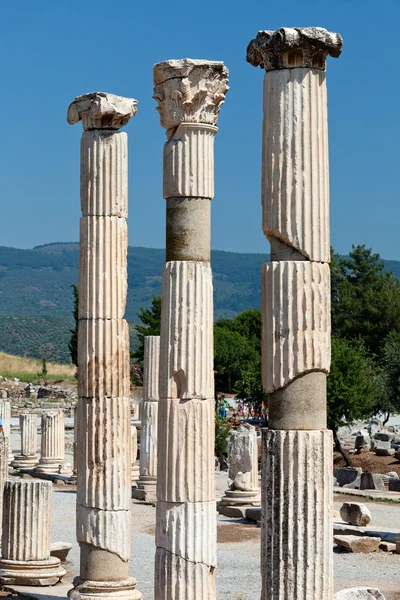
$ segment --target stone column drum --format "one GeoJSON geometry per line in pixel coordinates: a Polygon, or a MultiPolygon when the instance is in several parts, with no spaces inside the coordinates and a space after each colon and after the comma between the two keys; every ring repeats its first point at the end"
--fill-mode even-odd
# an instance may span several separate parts
{"type": "MultiPolygon", "coordinates": [[[[138,451],[138,431],[136,425],[131,425],[131,454],[132,458],[131,467],[131,481],[132,485],[136,485],[140,475],[140,468],[137,463],[138,451]]],[[[131,497],[136,497],[133,489],[133,496],[131,497]]]]}
{"type": "Polygon", "coordinates": [[[271,261],[262,267],[263,357],[263,382],[269,397],[268,429],[263,430],[262,453],[262,600],[331,600],[333,596],[332,549],[332,433],[326,429],[326,379],[330,365],[330,295],[329,186],[327,112],[325,67],[327,54],[338,58],[342,49],[342,37],[320,28],[283,28],[276,31],[260,31],[247,48],[247,61],[265,69],[264,95],[262,199],[263,229],[271,245],[271,261]]]}
{"type": "Polygon", "coordinates": [[[257,435],[254,427],[246,423],[239,426],[238,430],[232,432],[228,445],[229,478],[231,481],[231,485],[220,502],[220,513],[224,514],[223,506],[237,506],[241,507],[252,506],[260,506],[261,501],[259,484],[258,483],[258,456],[257,435]]]}
{"type": "Polygon", "coordinates": [[[146,336],[144,344],[143,394],[143,400],[141,418],[140,463],[140,476],[137,483],[137,487],[133,492],[133,497],[140,500],[155,501],[156,497],[157,467],[157,442],[158,420],[159,380],[160,336],[146,336]]]}
{"type": "Polygon", "coordinates": [[[38,463],[37,449],[38,445],[38,439],[37,430],[38,426],[37,419],[37,415],[33,413],[21,413],[19,418],[21,439],[21,455],[16,455],[12,464],[13,468],[18,469],[27,468],[27,469],[35,467],[38,463]]]}
{"type": "MultiPolygon", "coordinates": [[[[3,509],[3,497],[4,487],[7,479],[8,471],[8,444],[3,432],[0,432],[0,524],[2,519],[3,509]]],[[[0,546],[1,548],[2,527],[0,527],[0,546]]]]}
{"type": "Polygon", "coordinates": [[[99,92],[78,96],[69,106],[67,118],[70,125],[82,121],[83,131],[81,142],[81,193],[80,254],[78,348],[77,463],[77,537],[80,547],[80,575],[74,581],[74,588],[68,593],[71,600],[93,600],[113,597],[128,600],[138,600],[143,597],[136,588],[136,580],[128,575],[131,531],[131,438],[130,415],[129,338],[128,325],[124,318],[127,288],[127,228],[128,192],[127,133],[117,131],[136,114],[137,100],[99,92]]]}
{"type": "Polygon", "coordinates": [[[42,413],[41,428],[41,454],[39,463],[35,469],[38,473],[43,473],[54,474],[59,473],[65,464],[65,429],[64,414],[62,410],[53,410],[42,413]]]}
{"type": "Polygon", "coordinates": [[[56,584],[66,573],[58,558],[50,556],[51,532],[51,507],[52,483],[47,481],[22,481],[6,481],[4,492],[3,518],[2,557],[0,561],[0,583],[8,585],[50,586],[56,584]]]}
{"type": "Polygon", "coordinates": [[[167,201],[166,262],[163,270],[159,393],[158,442],[157,493],[155,596],[158,600],[215,600],[216,528],[214,446],[213,308],[212,277],[210,262],[210,207],[214,192],[214,156],[213,149],[218,114],[227,92],[228,71],[222,62],[184,59],[167,61],[154,65],[155,94],[162,125],[166,130],[167,140],[164,149],[164,197],[167,201]]]}
{"type": "Polygon", "coordinates": [[[11,447],[11,406],[9,401],[3,398],[4,399],[0,399],[0,417],[2,421],[3,425],[3,430],[4,436],[8,445],[8,463],[10,463],[14,460],[14,456],[11,447]]]}

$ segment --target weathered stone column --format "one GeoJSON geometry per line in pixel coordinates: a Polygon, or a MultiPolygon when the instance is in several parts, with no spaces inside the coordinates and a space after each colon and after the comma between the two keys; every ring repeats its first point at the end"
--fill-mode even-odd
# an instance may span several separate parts
{"type": "Polygon", "coordinates": [[[232,432],[228,445],[228,457],[230,486],[221,500],[219,510],[221,514],[233,515],[225,510],[224,507],[244,507],[243,510],[248,506],[260,506],[261,500],[258,479],[258,453],[257,436],[255,428],[246,423],[239,426],[238,430],[232,432]]]}
{"type": "Polygon", "coordinates": [[[21,413],[19,418],[21,442],[21,455],[16,455],[12,465],[15,469],[30,468],[35,467],[38,463],[37,448],[38,444],[37,427],[38,427],[37,420],[37,415],[33,413],[21,413]]]}
{"type": "Polygon", "coordinates": [[[48,411],[42,414],[41,427],[41,454],[39,463],[35,469],[39,473],[41,472],[51,474],[59,473],[64,466],[65,462],[65,429],[64,412],[60,409],[48,411]]]}
{"type": "MultiPolygon", "coordinates": [[[[3,497],[4,487],[7,479],[8,471],[8,444],[3,432],[0,432],[0,523],[2,523],[3,507],[3,497]]],[[[0,527],[0,546],[1,548],[2,527],[0,527]]]]}
{"type": "Polygon", "coordinates": [[[128,600],[139,600],[142,596],[136,588],[136,580],[128,576],[131,530],[131,451],[129,355],[128,323],[123,319],[125,310],[127,286],[127,228],[126,221],[128,204],[127,173],[127,134],[119,131],[136,112],[136,100],[99,92],[77,97],[68,108],[68,123],[73,124],[81,120],[84,130],[81,142],[81,208],[78,348],[77,464],[77,536],[81,551],[80,574],[74,581],[75,588],[68,593],[72,600],[84,598],[88,600],[113,597],[128,600]]]}
{"type": "Polygon", "coordinates": [[[228,71],[222,62],[183,59],[166,61],[154,66],[155,95],[162,125],[167,131],[167,141],[164,148],[164,196],[167,202],[166,263],[163,270],[158,431],[159,446],[157,472],[157,499],[155,593],[156,600],[215,600],[216,526],[214,448],[213,305],[210,254],[210,202],[214,194],[214,158],[213,149],[218,114],[228,88],[227,83],[228,71]]]}
{"type": "Polygon", "coordinates": [[[264,88],[262,206],[264,232],[270,242],[272,262],[262,266],[263,351],[263,382],[269,397],[269,429],[263,430],[262,461],[262,600],[333,600],[332,556],[332,435],[326,428],[326,378],[330,365],[330,274],[328,146],[325,64],[327,55],[339,57],[342,47],[341,36],[319,28],[285,28],[275,31],[260,31],[247,48],[247,61],[266,70],[264,88]]]}
{"type": "Polygon", "coordinates": [[[137,484],[137,488],[133,492],[133,497],[141,500],[152,501],[156,501],[157,463],[157,442],[158,420],[159,380],[160,336],[146,336],[144,344],[143,394],[143,400],[141,418],[140,459],[140,476],[137,484]]]}
{"type": "Polygon", "coordinates": [[[51,529],[51,506],[52,486],[51,482],[35,480],[36,481],[10,481],[6,482],[4,493],[3,520],[2,555],[0,562],[0,583],[7,585],[18,585],[47,586],[56,584],[66,573],[58,558],[50,557],[51,529]]]}
{"type": "Polygon", "coordinates": [[[3,425],[3,431],[6,442],[8,446],[8,463],[10,463],[14,460],[14,456],[11,447],[11,406],[9,401],[3,398],[4,399],[0,399],[0,417],[2,421],[3,425]]]}
{"type": "MultiPolygon", "coordinates": [[[[138,451],[138,431],[136,425],[131,425],[131,462],[131,481],[132,485],[136,485],[140,475],[140,468],[137,463],[138,451]]],[[[132,497],[135,497],[134,492],[132,497]]]]}

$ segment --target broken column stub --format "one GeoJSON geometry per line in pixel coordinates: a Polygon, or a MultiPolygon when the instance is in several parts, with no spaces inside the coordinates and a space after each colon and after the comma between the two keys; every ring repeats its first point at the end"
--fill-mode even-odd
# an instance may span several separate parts
{"type": "Polygon", "coordinates": [[[38,473],[57,474],[65,465],[65,428],[64,413],[61,409],[48,411],[42,414],[41,425],[41,454],[39,462],[35,469],[38,473]]]}
{"type": "Polygon", "coordinates": [[[8,462],[10,463],[14,460],[14,456],[11,447],[11,406],[9,401],[3,398],[4,399],[0,399],[0,419],[2,420],[4,437],[8,446],[8,462]]]}
{"type": "Polygon", "coordinates": [[[158,415],[159,387],[160,338],[160,336],[146,336],[144,342],[143,394],[143,399],[141,421],[140,458],[140,476],[137,485],[137,489],[133,491],[133,497],[139,499],[152,501],[156,500],[157,466],[158,415]]]}
{"type": "Polygon", "coordinates": [[[13,468],[18,469],[35,467],[38,463],[37,448],[38,444],[37,427],[38,429],[37,415],[33,413],[21,413],[19,418],[21,439],[21,455],[16,455],[12,464],[13,468]]]}
{"type": "Polygon", "coordinates": [[[210,202],[214,194],[214,138],[217,131],[217,118],[227,90],[228,71],[222,62],[184,59],[167,61],[154,66],[155,95],[162,125],[167,131],[167,141],[164,148],[164,197],[167,201],[166,238],[166,264],[163,271],[162,296],[158,446],[164,450],[158,453],[157,478],[157,507],[155,581],[155,597],[159,600],[215,600],[216,531],[214,453],[214,404],[212,276],[210,264],[210,202]]]}
{"type": "Polygon", "coordinates": [[[52,485],[50,481],[10,481],[6,482],[4,493],[3,517],[2,556],[0,560],[0,583],[8,585],[48,586],[56,584],[66,573],[58,558],[50,556],[51,528],[51,505],[52,485]]]}
{"type": "Polygon", "coordinates": [[[263,332],[262,336],[263,382],[269,397],[268,430],[263,430],[262,557],[262,600],[307,600],[311,598],[329,600],[333,597],[332,548],[330,513],[332,506],[332,434],[326,430],[326,377],[330,367],[329,178],[325,65],[327,56],[339,57],[342,47],[342,39],[339,34],[312,28],[282,28],[276,31],[260,31],[247,48],[247,61],[265,69],[262,179],[263,231],[270,242],[272,262],[263,265],[263,332]]]}
{"type": "Polygon", "coordinates": [[[232,432],[228,445],[229,478],[232,483],[219,504],[225,506],[247,506],[245,505],[259,506],[261,501],[258,480],[258,453],[257,436],[255,428],[248,424],[241,424],[237,430],[232,432]]]}
{"type": "Polygon", "coordinates": [[[73,124],[81,120],[84,130],[81,143],[81,195],[79,305],[78,351],[77,466],[77,537],[80,547],[80,575],[74,581],[75,588],[69,591],[69,597],[74,600],[119,597],[125,600],[139,600],[142,596],[136,588],[136,580],[127,573],[130,553],[131,523],[130,507],[132,458],[131,449],[129,358],[129,335],[127,322],[123,319],[126,303],[127,281],[127,229],[126,225],[128,194],[127,135],[118,131],[136,112],[137,100],[100,92],[77,97],[68,109],[68,123],[73,124]]]}

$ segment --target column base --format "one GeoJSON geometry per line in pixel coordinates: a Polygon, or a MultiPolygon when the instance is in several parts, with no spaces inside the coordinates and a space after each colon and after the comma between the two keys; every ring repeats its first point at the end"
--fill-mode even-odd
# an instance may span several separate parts
{"type": "Polygon", "coordinates": [[[12,451],[10,451],[8,457],[8,464],[9,464],[14,461],[15,457],[12,451]]]}
{"type": "Polygon", "coordinates": [[[137,487],[132,489],[132,498],[139,500],[151,502],[157,502],[156,487],[157,480],[155,477],[147,476],[140,476],[137,482],[137,487]]]}
{"type": "Polygon", "coordinates": [[[261,489],[252,491],[230,490],[225,491],[225,495],[220,502],[220,506],[261,506],[261,489]]]}
{"type": "Polygon", "coordinates": [[[9,560],[2,558],[0,560],[0,583],[4,585],[39,586],[52,586],[59,582],[66,573],[65,569],[62,567],[59,559],[55,557],[48,558],[50,559],[38,561],[19,561],[9,560]]]}
{"type": "Polygon", "coordinates": [[[139,465],[133,465],[131,471],[131,481],[133,485],[136,485],[139,479],[140,475],[140,470],[139,465]]]}
{"type": "Polygon", "coordinates": [[[64,468],[65,461],[64,459],[50,458],[41,458],[38,464],[35,468],[35,472],[40,473],[52,474],[56,474],[60,473],[60,469],[64,468]]]}
{"type": "Polygon", "coordinates": [[[16,455],[10,466],[17,470],[20,469],[31,469],[37,466],[39,462],[37,455],[28,456],[24,455],[16,455]]]}
{"type": "Polygon", "coordinates": [[[122,600],[142,600],[142,594],[136,588],[136,578],[130,577],[125,580],[113,581],[84,581],[79,577],[74,578],[74,588],[67,593],[70,600],[106,600],[109,598],[114,598],[122,600]]]}

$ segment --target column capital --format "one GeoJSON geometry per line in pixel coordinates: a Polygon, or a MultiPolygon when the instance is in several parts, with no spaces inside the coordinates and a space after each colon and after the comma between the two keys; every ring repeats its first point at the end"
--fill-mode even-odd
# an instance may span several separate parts
{"type": "Polygon", "coordinates": [[[67,114],[67,122],[72,125],[78,123],[81,119],[84,131],[96,129],[117,130],[126,125],[131,117],[135,116],[137,109],[137,100],[103,92],[93,92],[76,97],[69,107],[67,114]]]}
{"type": "Polygon", "coordinates": [[[255,67],[259,66],[267,71],[301,67],[325,70],[327,54],[335,58],[340,56],[343,45],[343,40],[340,34],[330,32],[323,28],[313,27],[303,28],[281,28],[275,31],[259,31],[256,37],[248,44],[246,60],[255,67]]]}
{"type": "MultiPolygon", "coordinates": [[[[219,111],[228,90],[228,70],[222,61],[195,60],[187,59],[169,60],[158,63],[154,66],[154,98],[158,103],[157,109],[160,114],[161,126],[168,130],[174,130],[180,125],[186,123],[200,123],[206,125],[216,126],[219,111]]],[[[170,132],[166,133],[170,138],[170,132]]]]}

